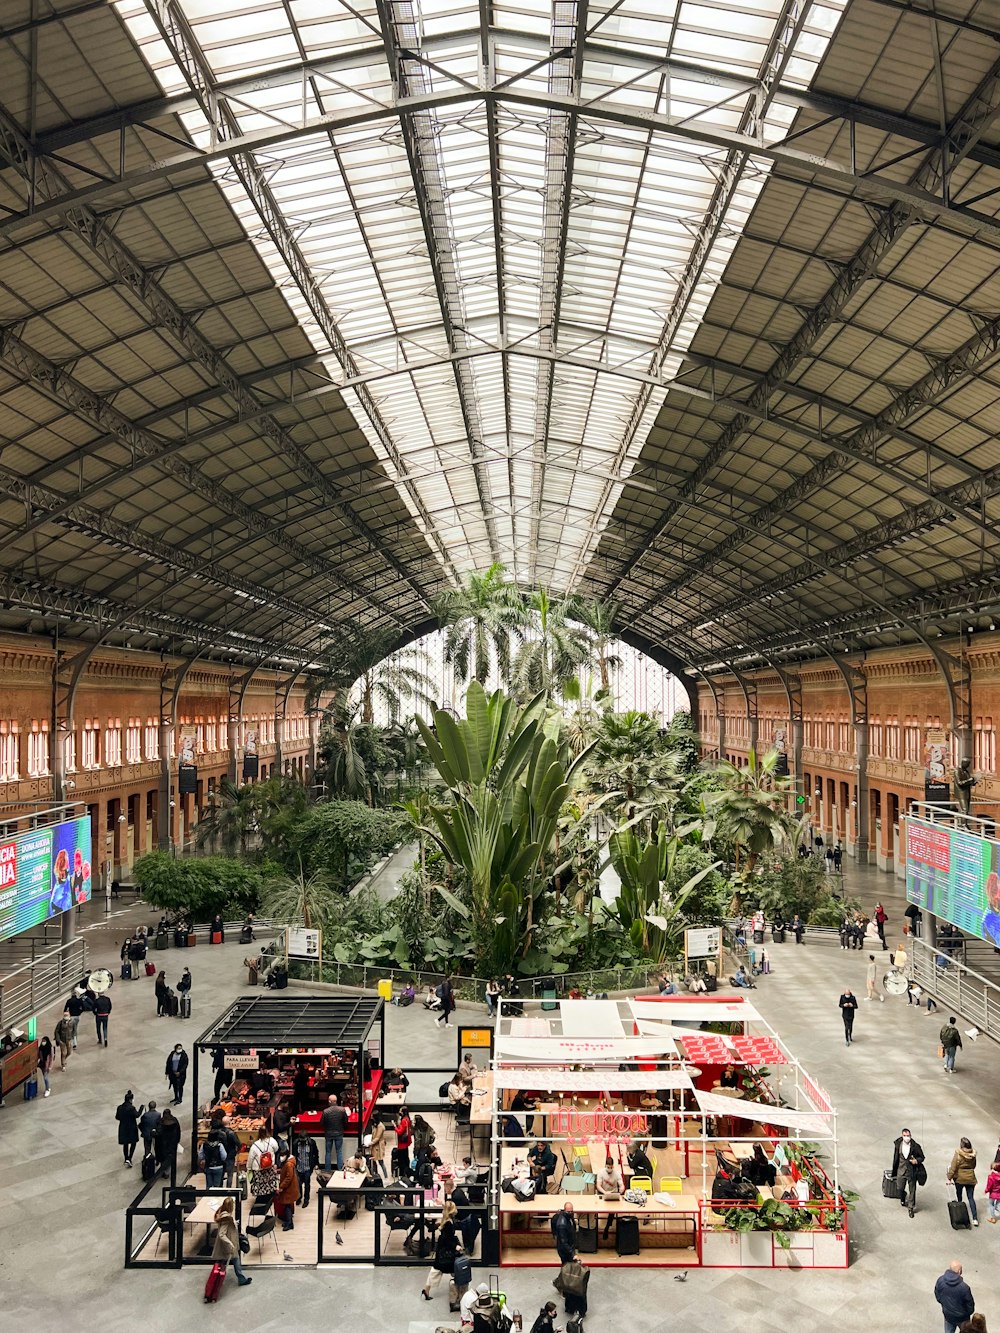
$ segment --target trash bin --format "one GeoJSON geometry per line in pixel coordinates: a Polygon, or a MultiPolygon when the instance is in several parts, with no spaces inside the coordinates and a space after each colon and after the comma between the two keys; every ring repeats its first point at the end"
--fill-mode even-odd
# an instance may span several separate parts
{"type": "Polygon", "coordinates": [[[391,1003],[393,984],[391,979],[380,979],[377,987],[379,996],[387,1003],[391,1003]]]}

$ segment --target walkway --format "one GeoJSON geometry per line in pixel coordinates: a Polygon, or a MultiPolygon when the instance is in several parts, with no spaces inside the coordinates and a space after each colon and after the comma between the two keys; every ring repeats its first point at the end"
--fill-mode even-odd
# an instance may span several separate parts
{"type": "MultiPolygon", "coordinates": [[[[592,1282],[588,1333],[658,1333],[668,1327],[703,1333],[738,1327],[742,1333],[806,1333],[835,1328],[841,1333],[870,1333],[874,1327],[936,1329],[941,1325],[931,1294],[934,1278],[958,1254],[987,1319],[1000,1319],[996,1274],[997,1229],[986,1225],[968,1234],[949,1231],[944,1173],[957,1137],[968,1133],[979,1151],[981,1180],[996,1140],[995,1108],[1000,1100],[1000,1068],[992,1045],[968,1043],[954,1078],[941,1073],[935,1054],[938,1022],[898,1000],[861,1005],[853,1048],[844,1048],[836,1000],[845,982],[863,993],[865,956],[822,945],[771,949],[775,969],[753,996],[812,1074],[829,1090],[840,1113],[842,1180],[864,1196],[852,1219],[852,1267],[848,1272],[692,1271],[684,1284],[653,1270],[599,1271],[592,1282]],[[881,1171],[889,1163],[892,1138],[906,1122],[928,1151],[930,1180],[913,1221],[880,1195],[881,1171]]],[[[11,1098],[0,1116],[0,1251],[5,1317],[12,1327],[100,1327],[115,1333],[175,1333],[179,1327],[204,1327],[203,1271],[127,1273],[122,1270],[123,1208],[138,1189],[137,1172],[122,1169],[112,1112],[128,1086],[140,1101],[167,1096],[163,1067],[169,1045],[182,1033],[187,1045],[243,986],[242,949],[231,945],[162,954],[172,979],[185,962],[194,970],[194,1020],[191,1024],[155,1019],[151,981],[115,982],[109,1050],[98,1049],[86,1022],[68,1073],[53,1075],[53,1096],[28,1104],[11,1098]]],[[[227,1286],[218,1318],[253,1329],[287,1333],[291,1307],[296,1329],[342,1329],[357,1333],[427,1333],[450,1323],[443,1297],[426,1309],[418,1299],[421,1272],[361,1269],[270,1271],[258,1274],[251,1291],[227,1286]]],[[[454,1060],[454,1034],[438,1028],[419,1008],[388,1012],[389,1055],[418,1065],[454,1060]]],[[[529,1323],[551,1293],[552,1270],[505,1271],[504,1286],[529,1323]]],[[[140,904],[105,927],[99,921],[90,935],[95,963],[115,964],[122,925],[152,918],[140,904]]]]}

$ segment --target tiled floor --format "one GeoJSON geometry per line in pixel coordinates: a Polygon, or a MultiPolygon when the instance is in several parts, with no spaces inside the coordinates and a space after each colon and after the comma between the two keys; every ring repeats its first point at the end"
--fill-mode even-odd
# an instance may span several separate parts
{"type": "MultiPolygon", "coordinates": [[[[676,1274],[642,1268],[594,1271],[586,1333],[652,1333],[667,1329],[704,1333],[737,1328],[743,1333],[816,1333],[941,1328],[932,1282],[952,1257],[962,1257],[970,1284],[988,1321],[1000,1320],[996,1227],[955,1234],[947,1225],[945,1171],[959,1135],[967,1134],[979,1150],[981,1181],[997,1136],[1000,1066],[994,1045],[967,1042],[954,1078],[942,1073],[936,1055],[938,1023],[900,1001],[861,1005],[852,1048],[844,1049],[837,998],[845,982],[863,994],[865,956],[807,943],[770,949],[773,969],[753,998],[838,1106],[840,1176],[863,1196],[851,1219],[852,1268],[845,1272],[698,1271],[676,1274]],[[913,1221],[881,1196],[879,1183],[894,1137],[906,1122],[928,1151],[929,1181],[913,1221]]],[[[128,1086],[140,1101],[168,1098],[163,1066],[171,1039],[190,1043],[243,985],[242,950],[228,946],[167,955],[169,976],[187,962],[195,975],[193,1022],[156,1021],[151,983],[115,984],[110,1048],[97,1048],[90,1026],[81,1026],[81,1047],[66,1073],[53,1075],[53,1096],[28,1104],[10,1098],[0,1117],[0,1269],[5,1327],[50,1329],[99,1327],[103,1333],[171,1333],[221,1320],[246,1330],[343,1329],[363,1333],[432,1333],[437,1326],[452,1327],[443,1288],[430,1306],[418,1299],[425,1271],[346,1266],[319,1270],[287,1266],[258,1271],[253,1286],[239,1291],[230,1278],[217,1312],[202,1306],[203,1268],[164,1272],[123,1272],[123,1208],[139,1189],[138,1172],[122,1169],[113,1110],[128,1086]]],[[[456,1039],[419,1010],[392,1010],[387,1021],[389,1057],[416,1064],[451,1063],[456,1039]]],[[[505,1269],[503,1284],[529,1327],[542,1302],[552,1295],[553,1268],[505,1269]]],[[[115,961],[123,921],[152,919],[142,906],[88,933],[94,963],[115,961]]],[[[864,898],[902,908],[889,877],[862,871],[864,898]]]]}

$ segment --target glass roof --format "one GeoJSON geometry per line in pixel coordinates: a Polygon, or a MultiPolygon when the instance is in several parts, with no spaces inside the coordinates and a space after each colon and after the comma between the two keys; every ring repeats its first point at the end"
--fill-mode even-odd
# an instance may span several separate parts
{"type": "Polygon", "coordinates": [[[809,85],[842,12],[840,2],[695,3],[678,0],[506,0],[483,7],[469,0],[254,0],[174,0],[187,31],[160,32],[151,0],[119,0],[119,10],[166,93],[195,93],[181,119],[196,143],[289,127],[288,141],[213,167],[229,200],[449,577],[499,558],[522,580],[569,590],[580,580],[765,181],[768,164],[718,138],[743,134],[765,143],[786,133],[795,113],[780,92],[809,85]],[[374,123],[344,125],[343,116],[384,111],[374,123]],[[707,141],[669,130],[704,128],[707,141]]]}

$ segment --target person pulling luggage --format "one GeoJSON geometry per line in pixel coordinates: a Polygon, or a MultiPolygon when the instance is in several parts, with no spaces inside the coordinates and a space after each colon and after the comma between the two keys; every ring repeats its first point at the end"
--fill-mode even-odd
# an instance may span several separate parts
{"type": "Polygon", "coordinates": [[[908,1209],[910,1218],[914,1216],[917,1187],[926,1184],[927,1177],[924,1154],[921,1145],[913,1138],[909,1129],[904,1127],[894,1142],[894,1152],[892,1168],[892,1174],[896,1179],[901,1206],[908,1209]]]}

